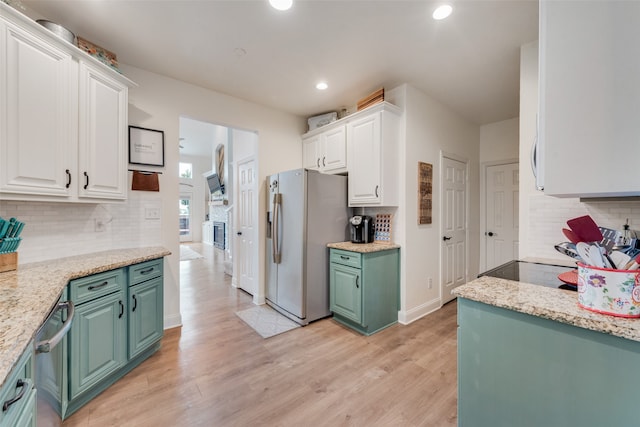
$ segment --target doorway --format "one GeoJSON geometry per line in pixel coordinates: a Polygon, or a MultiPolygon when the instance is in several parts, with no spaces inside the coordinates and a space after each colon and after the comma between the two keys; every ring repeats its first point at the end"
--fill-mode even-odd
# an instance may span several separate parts
{"type": "Polygon", "coordinates": [[[443,305],[455,297],[450,293],[454,288],[467,282],[467,242],[468,238],[467,231],[468,205],[467,201],[468,185],[468,161],[455,156],[441,153],[441,210],[441,233],[442,237],[441,254],[441,304],[443,305]]]}
{"type": "Polygon", "coordinates": [[[192,224],[192,205],[193,193],[180,193],[179,200],[179,230],[180,242],[189,242],[193,241],[192,224]]]}
{"type": "Polygon", "coordinates": [[[254,158],[249,158],[238,162],[237,168],[238,196],[237,206],[238,218],[237,236],[238,248],[237,254],[238,258],[239,274],[238,287],[244,290],[255,297],[257,297],[257,283],[256,272],[258,269],[257,256],[258,258],[257,231],[257,197],[255,197],[257,190],[255,163],[254,158]]]}
{"type": "Polygon", "coordinates": [[[485,190],[485,221],[484,242],[485,264],[482,271],[488,270],[518,258],[519,246],[519,164],[515,162],[505,162],[501,164],[489,164],[484,166],[485,190]]]}

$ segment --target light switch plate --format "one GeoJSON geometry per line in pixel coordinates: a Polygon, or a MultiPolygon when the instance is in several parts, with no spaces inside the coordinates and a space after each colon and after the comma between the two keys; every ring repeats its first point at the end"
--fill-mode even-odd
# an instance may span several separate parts
{"type": "Polygon", "coordinates": [[[160,208],[145,208],[145,219],[153,220],[160,219],[161,215],[160,212],[160,208]]]}

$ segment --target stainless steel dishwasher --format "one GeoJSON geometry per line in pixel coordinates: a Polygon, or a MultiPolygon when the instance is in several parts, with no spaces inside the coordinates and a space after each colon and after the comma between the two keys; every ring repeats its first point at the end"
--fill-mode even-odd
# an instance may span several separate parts
{"type": "Polygon", "coordinates": [[[35,386],[37,390],[37,427],[58,427],[62,425],[62,414],[65,409],[66,403],[65,395],[67,387],[62,380],[66,366],[66,360],[65,337],[71,327],[74,315],[74,304],[70,301],[64,301],[57,304],[36,334],[35,353],[35,373],[36,379],[35,386]]]}

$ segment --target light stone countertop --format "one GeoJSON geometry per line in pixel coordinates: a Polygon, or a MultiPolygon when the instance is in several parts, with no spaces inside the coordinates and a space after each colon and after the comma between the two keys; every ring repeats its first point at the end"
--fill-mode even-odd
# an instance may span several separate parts
{"type": "Polygon", "coordinates": [[[599,314],[580,308],[577,301],[577,292],[485,276],[474,280],[453,290],[453,294],[459,297],[563,323],[640,342],[640,319],[631,319],[599,314]]]}
{"type": "Polygon", "coordinates": [[[400,248],[400,245],[395,244],[379,243],[364,243],[362,244],[349,242],[343,242],[331,243],[327,244],[327,247],[331,248],[344,250],[353,252],[364,253],[370,253],[394,249],[400,248]]]}
{"type": "Polygon", "coordinates": [[[62,292],[70,280],[170,255],[169,251],[162,247],[145,247],[113,250],[26,264],[18,265],[18,270],[0,273],[0,388],[4,383],[13,367],[34,337],[37,331],[57,302],[62,292]]]}

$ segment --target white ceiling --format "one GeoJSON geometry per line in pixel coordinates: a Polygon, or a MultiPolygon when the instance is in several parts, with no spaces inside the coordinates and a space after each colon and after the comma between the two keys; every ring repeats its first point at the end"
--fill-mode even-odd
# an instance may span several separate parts
{"type": "Polygon", "coordinates": [[[453,0],[454,13],[445,21],[434,21],[430,15],[438,1],[295,0],[292,10],[283,13],[272,9],[265,0],[22,0],[29,14],[59,23],[81,36],[117,54],[117,61],[305,117],[353,106],[361,98],[381,87],[389,89],[406,82],[422,90],[472,122],[485,124],[518,116],[519,82],[519,46],[538,38],[538,2],[527,0],[453,0]],[[314,86],[320,80],[327,80],[330,89],[320,93],[314,86]],[[239,56],[239,48],[247,53],[239,56]]]}

